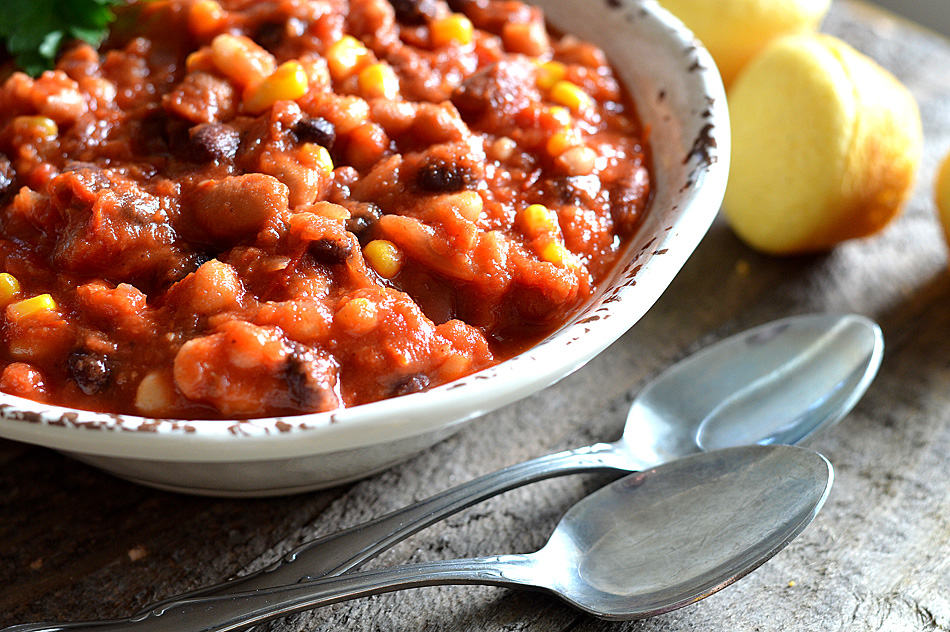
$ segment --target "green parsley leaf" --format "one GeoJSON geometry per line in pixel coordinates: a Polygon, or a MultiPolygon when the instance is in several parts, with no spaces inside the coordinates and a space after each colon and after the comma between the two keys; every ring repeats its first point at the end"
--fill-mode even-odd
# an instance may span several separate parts
{"type": "Polygon", "coordinates": [[[118,4],[120,0],[1,0],[0,5],[0,41],[14,58],[18,66],[27,73],[35,76],[52,66],[62,43],[72,39],[79,39],[97,47],[108,33],[108,26],[115,17],[110,7],[118,4]]]}

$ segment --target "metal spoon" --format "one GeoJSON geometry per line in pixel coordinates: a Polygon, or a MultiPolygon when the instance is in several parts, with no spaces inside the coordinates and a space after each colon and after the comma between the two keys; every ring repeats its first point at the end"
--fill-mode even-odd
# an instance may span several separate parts
{"type": "Polygon", "coordinates": [[[610,470],[638,471],[710,448],[756,443],[796,443],[837,422],[851,410],[876,375],[883,353],[883,338],[878,325],[859,315],[804,315],[774,321],[716,343],[672,366],[643,388],[631,406],[622,438],[616,442],[599,444],[545,456],[491,473],[360,525],[304,543],[269,567],[248,575],[179,595],[149,607],[149,611],[179,599],[271,588],[309,579],[339,575],[358,567],[414,533],[465,508],[500,493],[539,480],[572,473],[610,470]]]}
{"type": "MultiPolygon", "coordinates": [[[[414,587],[451,584],[480,584],[546,590],[591,615],[612,620],[643,618],[687,605],[718,591],[755,569],[784,547],[813,520],[830,491],[834,470],[820,454],[800,448],[778,445],[737,447],[691,456],[618,480],[580,501],[567,512],[544,547],[533,554],[441,561],[360,573],[278,588],[177,602],[127,621],[89,625],[100,632],[233,632],[271,619],[349,599],[414,587]]],[[[14,626],[5,632],[53,631],[61,628],[54,624],[46,626],[14,626]]]]}

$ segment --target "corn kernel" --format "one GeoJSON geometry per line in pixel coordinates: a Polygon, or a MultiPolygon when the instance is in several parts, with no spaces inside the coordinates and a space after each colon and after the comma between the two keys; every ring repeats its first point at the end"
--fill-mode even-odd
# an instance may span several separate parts
{"type": "Polygon", "coordinates": [[[397,98],[399,94],[399,80],[392,68],[384,63],[375,63],[363,69],[358,76],[358,83],[361,94],[366,98],[383,98],[392,100],[397,98]]]}
{"type": "Polygon", "coordinates": [[[318,167],[319,168],[328,174],[332,173],[334,169],[334,165],[328,150],[324,147],[318,146],[316,153],[315,162],[318,167]]]}
{"type": "Polygon", "coordinates": [[[42,294],[30,298],[19,301],[9,305],[6,310],[6,315],[8,319],[14,322],[42,311],[54,311],[58,306],[50,294],[42,294]]]}
{"type": "Polygon", "coordinates": [[[368,333],[376,327],[378,320],[378,304],[366,298],[358,297],[349,300],[338,309],[335,316],[335,320],[340,326],[353,335],[363,335],[368,333]]]}
{"type": "Polygon", "coordinates": [[[8,273],[0,273],[0,305],[6,305],[10,303],[16,295],[20,292],[21,288],[18,280],[12,275],[8,273]]]}
{"type": "Polygon", "coordinates": [[[573,264],[574,260],[573,255],[564,245],[557,241],[552,240],[546,243],[541,249],[539,254],[541,259],[552,264],[563,267],[573,264]]]}
{"type": "Polygon", "coordinates": [[[551,106],[544,112],[545,118],[544,123],[547,123],[553,127],[568,127],[572,121],[572,117],[569,110],[562,106],[551,106]]]}
{"type": "Polygon", "coordinates": [[[403,261],[403,255],[396,245],[389,241],[380,239],[368,242],[362,251],[366,260],[380,276],[390,279],[397,275],[401,269],[403,261]]]}
{"type": "Polygon", "coordinates": [[[516,141],[508,137],[500,137],[489,146],[489,157],[495,160],[502,162],[506,161],[511,158],[515,151],[518,147],[516,141]]]}
{"type": "Polygon", "coordinates": [[[536,80],[537,86],[544,90],[549,90],[559,81],[565,77],[567,69],[563,63],[555,61],[549,61],[539,65],[537,69],[536,80]]]}
{"type": "Polygon", "coordinates": [[[347,35],[330,46],[326,54],[327,61],[332,78],[338,81],[347,78],[370,60],[370,53],[363,43],[352,36],[347,35]]]}
{"type": "Polygon", "coordinates": [[[581,145],[580,135],[576,130],[568,128],[555,133],[549,138],[546,144],[546,149],[549,155],[553,157],[559,156],[569,149],[581,145]]]}
{"type": "Polygon", "coordinates": [[[455,13],[443,18],[433,20],[430,24],[431,42],[434,46],[439,47],[446,46],[455,43],[462,45],[467,45],[472,42],[474,29],[473,25],[467,17],[461,14],[455,13]]]}
{"type": "Polygon", "coordinates": [[[17,116],[13,121],[13,130],[15,134],[21,134],[25,136],[52,139],[58,135],[58,127],[55,121],[48,117],[35,115],[28,116],[17,116]]]}
{"type": "Polygon", "coordinates": [[[243,86],[252,85],[263,80],[275,72],[276,62],[272,55],[249,38],[227,34],[220,34],[213,39],[211,43],[212,58],[217,69],[227,77],[236,83],[243,86]]]}
{"type": "Polygon", "coordinates": [[[521,213],[520,218],[526,233],[530,236],[535,236],[542,233],[552,232],[556,230],[558,225],[553,213],[545,206],[541,204],[532,204],[525,208],[521,213]]]}
{"type": "Polygon", "coordinates": [[[550,91],[551,99],[560,104],[569,108],[575,112],[582,111],[591,107],[592,103],[591,97],[578,86],[575,84],[565,80],[560,80],[555,82],[550,91]]]}
{"type": "Polygon", "coordinates": [[[470,221],[477,222],[480,217],[484,207],[484,202],[480,194],[475,191],[464,191],[454,195],[453,204],[458,213],[470,221]]]}
{"type": "Polygon", "coordinates": [[[308,91],[308,80],[306,72],[299,62],[294,60],[283,63],[269,76],[260,82],[249,87],[245,92],[243,103],[246,111],[256,114],[262,112],[274,105],[277,101],[288,100],[293,101],[303,96],[308,91]]]}
{"type": "Polygon", "coordinates": [[[188,17],[188,26],[194,36],[201,38],[208,37],[217,31],[224,25],[227,15],[219,3],[215,0],[199,0],[190,6],[188,17]]]}
{"type": "Polygon", "coordinates": [[[305,143],[300,149],[298,154],[302,162],[306,163],[310,166],[314,167],[330,175],[334,168],[333,162],[328,150],[323,146],[312,143],[305,143]]]}
{"type": "Polygon", "coordinates": [[[569,176],[579,176],[588,175],[594,171],[598,156],[594,150],[585,146],[576,146],[568,149],[555,159],[556,165],[569,176]]]}

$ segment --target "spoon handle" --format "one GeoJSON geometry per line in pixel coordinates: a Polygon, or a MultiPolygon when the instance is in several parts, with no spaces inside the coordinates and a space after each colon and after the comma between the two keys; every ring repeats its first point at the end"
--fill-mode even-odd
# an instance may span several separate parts
{"type": "MultiPolygon", "coordinates": [[[[339,575],[358,567],[409,536],[457,512],[493,496],[526,484],[566,474],[609,470],[632,471],[631,458],[609,443],[599,443],[591,446],[543,456],[487,474],[362,524],[303,543],[269,567],[242,577],[175,596],[152,605],[132,618],[137,620],[148,614],[187,600],[205,597],[223,597],[255,590],[263,592],[303,581],[339,575]]],[[[113,630],[110,626],[118,623],[98,623],[28,624],[7,629],[0,632],[48,632],[71,630],[95,629],[104,632],[113,630]]],[[[180,632],[181,628],[170,627],[173,632],[180,632]]],[[[118,632],[125,628],[114,628],[118,632]]]]}
{"type": "Polygon", "coordinates": [[[364,523],[302,544],[269,567],[255,573],[190,593],[184,596],[218,595],[277,586],[342,574],[358,567],[409,536],[455,513],[493,496],[520,486],[552,477],[574,473],[610,470],[630,471],[629,459],[619,455],[613,444],[600,443],[591,446],[540,457],[490,473],[364,523]]]}
{"type": "Polygon", "coordinates": [[[101,632],[235,632],[277,618],[343,601],[404,589],[440,585],[480,584],[508,587],[540,587],[533,572],[533,558],[529,555],[507,555],[481,558],[438,561],[380,570],[366,571],[336,577],[261,590],[175,601],[128,619],[81,623],[48,623],[15,625],[0,632],[57,632],[62,630],[101,632]]]}
{"type": "Polygon", "coordinates": [[[364,523],[301,544],[275,563],[259,571],[221,583],[178,595],[152,605],[148,610],[153,611],[175,601],[204,596],[219,596],[248,591],[266,589],[329,576],[336,576],[358,567],[413,534],[453,514],[498,494],[534,482],[566,474],[608,470],[631,471],[630,459],[619,453],[612,443],[599,443],[591,446],[543,456],[490,473],[364,523]]]}

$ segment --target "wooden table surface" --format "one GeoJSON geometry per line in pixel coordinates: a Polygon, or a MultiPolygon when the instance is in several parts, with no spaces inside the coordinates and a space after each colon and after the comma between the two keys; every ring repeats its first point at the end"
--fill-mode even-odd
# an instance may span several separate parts
{"type": "MultiPolygon", "coordinates": [[[[916,192],[904,214],[879,236],[842,245],[828,255],[782,259],[763,257],[743,246],[719,220],[666,294],[636,327],[581,371],[533,397],[470,424],[458,434],[416,458],[370,479],[322,492],[265,500],[204,499],[159,492],[119,480],[45,449],[0,440],[0,625],[47,619],[86,619],[127,614],[157,599],[266,565],[301,541],[369,518],[476,476],[528,458],[619,436],[631,396],[662,368],[722,336],[781,316],[812,311],[854,311],[876,318],[884,330],[887,350],[879,377],[851,415],[813,444],[835,464],[837,475],[832,495],[816,521],[783,552],[743,581],[694,606],[641,622],[607,623],[580,614],[545,595],[484,587],[447,587],[418,589],[352,602],[274,622],[262,629],[283,631],[364,630],[608,631],[631,630],[947,630],[950,626],[950,496],[950,290],[945,247],[932,203],[932,180],[938,160],[950,146],[950,41],[852,1],[837,0],[823,28],[871,55],[908,85],[921,104],[926,144],[916,192]]],[[[524,487],[482,504],[416,535],[372,563],[370,567],[463,556],[529,551],[541,545],[564,510],[604,481],[596,476],[572,476],[524,487]]]]}

